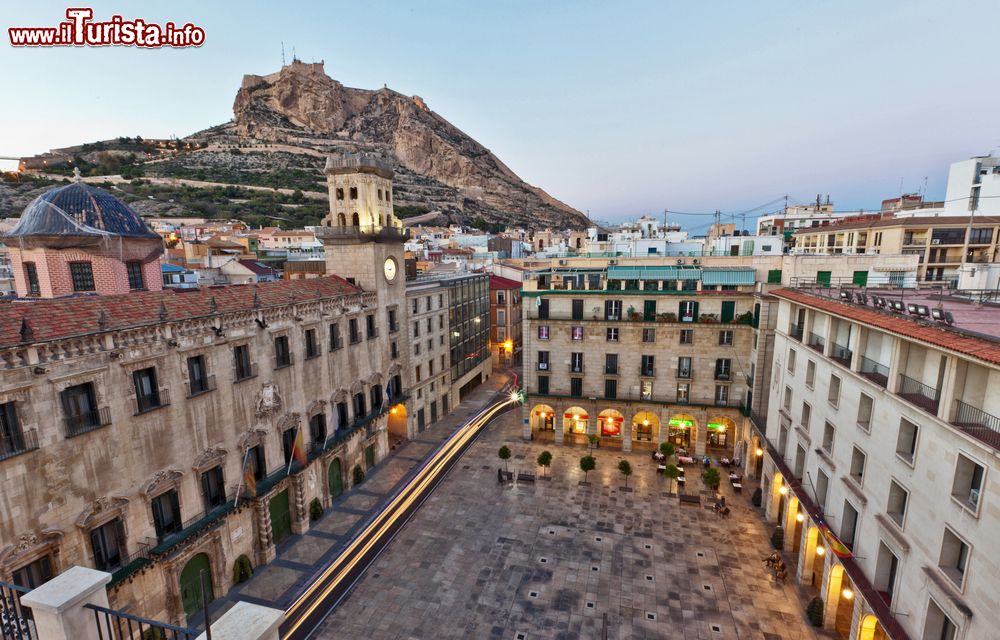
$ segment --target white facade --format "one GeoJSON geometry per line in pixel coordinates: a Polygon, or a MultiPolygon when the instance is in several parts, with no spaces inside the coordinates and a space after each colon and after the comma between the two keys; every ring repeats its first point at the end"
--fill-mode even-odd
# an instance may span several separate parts
{"type": "Polygon", "coordinates": [[[977,215],[1000,215],[1000,158],[985,155],[954,163],[950,166],[945,200],[944,211],[946,215],[967,215],[974,210],[977,215]]]}

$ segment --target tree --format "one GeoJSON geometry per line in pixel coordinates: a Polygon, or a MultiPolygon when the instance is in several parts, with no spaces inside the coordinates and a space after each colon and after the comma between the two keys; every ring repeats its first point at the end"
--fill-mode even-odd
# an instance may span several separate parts
{"type": "Polygon", "coordinates": [[[587,477],[590,471],[594,470],[596,467],[596,461],[594,457],[590,455],[586,455],[580,459],[580,467],[585,473],[585,482],[587,482],[587,477]]]}
{"type": "Polygon", "coordinates": [[[675,454],[675,448],[673,444],[669,442],[662,442],[659,446],[660,452],[667,458],[669,458],[675,454]]]}
{"type": "Polygon", "coordinates": [[[629,476],[633,473],[632,467],[628,461],[623,459],[619,462],[618,467],[619,470],[625,478],[625,483],[626,489],[628,486],[628,480],[629,476]]]}
{"type": "Polygon", "coordinates": [[[552,460],[552,454],[546,450],[541,452],[537,458],[537,462],[543,469],[543,476],[544,478],[545,469],[551,464],[552,460]]]}
{"type": "Polygon", "coordinates": [[[590,434],[588,437],[589,446],[592,449],[597,447],[599,443],[599,437],[595,434],[590,434]]]}
{"type": "Polygon", "coordinates": [[[504,461],[505,471],[507,471],[507,460],[511,457],[511,453],[510,449],[506,446],[502,446],[498,452],[498,457],[504,461]]]}
{"type": "Polygon", "coordinates": [[[717,490],[721,481],[721,477],[717,468],[713,467],[708,467],[703,473],[702,478],[706,486],[714,490],[717,490]]]}
{"type": "Polygon", "coordinates": [[[664,471],[664,475],[671,480],[671,491],[673,491],[675,487],[675,483],[676,479],[680,476],[680,471],[676,465],[672,464],[667,464],[664,471]]]}

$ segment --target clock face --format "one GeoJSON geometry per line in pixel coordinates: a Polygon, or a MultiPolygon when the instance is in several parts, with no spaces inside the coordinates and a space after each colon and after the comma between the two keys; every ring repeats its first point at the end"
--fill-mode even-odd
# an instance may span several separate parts
{"type": "Polygon", "coordinates": [[[384,265],[384,274],[387,281],[391,282],[395,279],[397,272],[397,264],[395,258],[390,257],[385,260],[384,265]]]}

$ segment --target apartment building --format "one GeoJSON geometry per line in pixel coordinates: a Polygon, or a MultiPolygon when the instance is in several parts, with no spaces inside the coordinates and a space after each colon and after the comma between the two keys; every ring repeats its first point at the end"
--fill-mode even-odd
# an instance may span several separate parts
{"type": "Polygon", "coordinates": [[[1000,515],[991,486],[1000,465],[1000,397],[994,392],[1000,380],[1000,310],[961,293],[934,297],[915,289],[855,290],[784,288],[771,292],[770,328],[774,341],[768,411],[753,413],[746,473],[761,480],[765,517],[783,529],[785,551],[793,556],[796,580],[822,600],[823,625],[842,639],[903,638],[985,639],[995,637],[1000,618],[994,603],[1000,587],[1000,562],[995,551],[1000,515]]]}
{"type": "Polygon", "coordinates": [[[520,291],[522,282],[498,276],[492,274],[489,279],[490,293],[490,349],[494,359],[494,366],[515,366],[520,364],[522,356],[522,309],[520,291]]]}

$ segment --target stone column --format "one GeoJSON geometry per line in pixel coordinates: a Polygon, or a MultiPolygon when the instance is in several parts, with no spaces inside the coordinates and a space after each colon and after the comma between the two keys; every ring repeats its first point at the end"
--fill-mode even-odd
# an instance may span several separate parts
{"type": "Polygon", "coordinates": [[[38,637],[47,640],[98,640],[99,636],[93,611],[84,607],[88,603],[108,608],[106,586],[111,580],[111,574],[84,567],[74,566],[21,598],[21,603],[31,609],[35,623],[38,637]]]}
{"type": "Polygon", "coordinates": [[[527,403],[521,406],[522,421],[523,419],[522,438],[524,440],[531,440],[532,435],[531,416],[531,411],[527,403]]]}
{"type": "Polygon", "coordinates": [[[307,532],[310,527],[310,521],[306,501],[305,470],[304,470],[290,477],[290,484],[291,494],[293,502],[291,508],[293,516],[291,526],[293,533],[301,535],[307,532]]]}
{"type": "Polygon", "coordinates": [[[254,499],[254,521],[257,531],[257,544],[255,544],[256,565],[260,566],[268,563],[276,557],[276,550],[273,540],[269,507],[268,501],[262,498],[254,499]]]}
{"type": "MultiPolygon", "coordinates": [[[[230,609],[211,625],[212,636],[213,640],[279,640],[279,627],[284,616],[283,611],[262,606],[243,601],[239,601],[230,609]]],[[[203,633],[198,636],[196,640],[206,640],[207,635],[203,633]]]]}
{"type": "Polygon", "coordinates": [[[632,449],[632,424],[631,420],[623,419],[623,424],[622,428],[623,432],[622,448],[623,452],[630,452],[632,449]]]}

